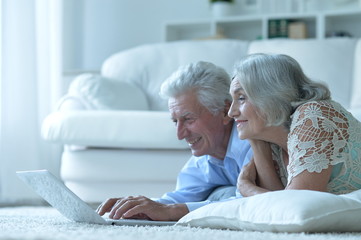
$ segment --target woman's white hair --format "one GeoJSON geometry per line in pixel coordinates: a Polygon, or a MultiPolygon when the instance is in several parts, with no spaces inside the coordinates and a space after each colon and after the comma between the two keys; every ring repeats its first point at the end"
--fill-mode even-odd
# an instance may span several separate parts
{"type": "Polygon", "coordinates": [[[181,67],[162,83],[160,90],[160,96],[165,99],[176,97],[189,91],[194,91],[197,95],[199,103],[206,107],[214,115],[223,110],[227,101],[231,103],[231,97],[229,93],[230,77],[224,69],[208,62],[199,61],[199,62],[189,64],[181,67]]]}
{"type": "Polygon", "coordinates": [[[268,126],[278,126],[282,125],[289,126],[290,117],[298,106],[309,101],[330,100],[330,92],[326,85],[313,81],[306,76],[296,60],[289,56],[281,54],[267,54],[259,53],[249,55],[236,64],[234,70],[234,77],[236,77],[248,98],[251,103],[259,110],[259,114],[265,117],[268,126]]]}

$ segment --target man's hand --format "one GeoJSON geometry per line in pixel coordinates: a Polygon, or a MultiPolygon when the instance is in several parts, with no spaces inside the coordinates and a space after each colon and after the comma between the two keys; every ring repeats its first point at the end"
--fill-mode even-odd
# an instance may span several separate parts
{"type": "Polygon", "coordinates": [[[97,210],[98,214],[103,215],[107,212],[109,212],[109,218],[114,219],[127,218],[140,219],[144,219],[162,221],[177,221],[182,217],[189,212],[187,206],[184,204],[161,204],[143,196],[134,197],[130,196],[125,198],[111,198],[105,201],[99,206],[97,210]]]}

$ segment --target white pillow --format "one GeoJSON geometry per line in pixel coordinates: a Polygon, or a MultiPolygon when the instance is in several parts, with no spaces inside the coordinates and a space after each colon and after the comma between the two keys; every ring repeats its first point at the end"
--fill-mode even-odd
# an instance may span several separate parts
{"type": "Polygon", "coordinates": [[[73,80],[69,87],[68,94],[63,97],[59,102],[59,109],[64,110],[79,110],[83,109],[92,110],[148,110],[148,103],[145,95],[138,87],[130,83],[122,81],[115,81],[109,78],[103,77],[97,74],[90,74],[86,73],[78,76],[73,80]]]}
{"type": "Polygon", "coordinates": [[[177,224],[182,225],[188,225],[196,227],[204,227],[225,229],[242,230],[271,231],[278,232],[318,232],[361,231],[361,189],[352,193],[343,195],[336,195],[329,193],[306,190],[284,190],[261,194],[250,197],[210,204],[191,212],[179,220],[177,224]]]}

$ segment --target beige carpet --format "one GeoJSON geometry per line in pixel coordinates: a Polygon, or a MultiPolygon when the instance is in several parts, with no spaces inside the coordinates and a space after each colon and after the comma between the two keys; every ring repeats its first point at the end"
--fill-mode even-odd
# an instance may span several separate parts
{"type": "Polygon", "coordinates": [[[53,208],[47,207],[10,207],[8,208],[0,208],[0,240],[7,239],[15,239],[34,240],[47,239],[55,240],[59,239],[80,240],[99,240],[130,239],[139,240],[143,239],[162,240],[176,240],[180,239],[203,240],[207,239],[228,240],[310,240],[361,240],[361,233],[338,233],[308,234],[306,233],[296,234],[261,232],[221,230],[174,226],[170,227],[145,227],[113,226],[97,225],[71,222],[65,218],[53,208]]]}

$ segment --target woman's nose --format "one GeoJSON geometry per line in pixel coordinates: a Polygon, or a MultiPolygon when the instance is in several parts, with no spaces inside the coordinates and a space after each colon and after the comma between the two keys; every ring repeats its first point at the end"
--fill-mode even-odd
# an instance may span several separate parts
{"type": "Polygon", "coordinates": [[[235,105],[233,101],[230,107],[228,112],[228,116],[231,118],[234,118],[236,114],[235,113],[235,105]]]}

